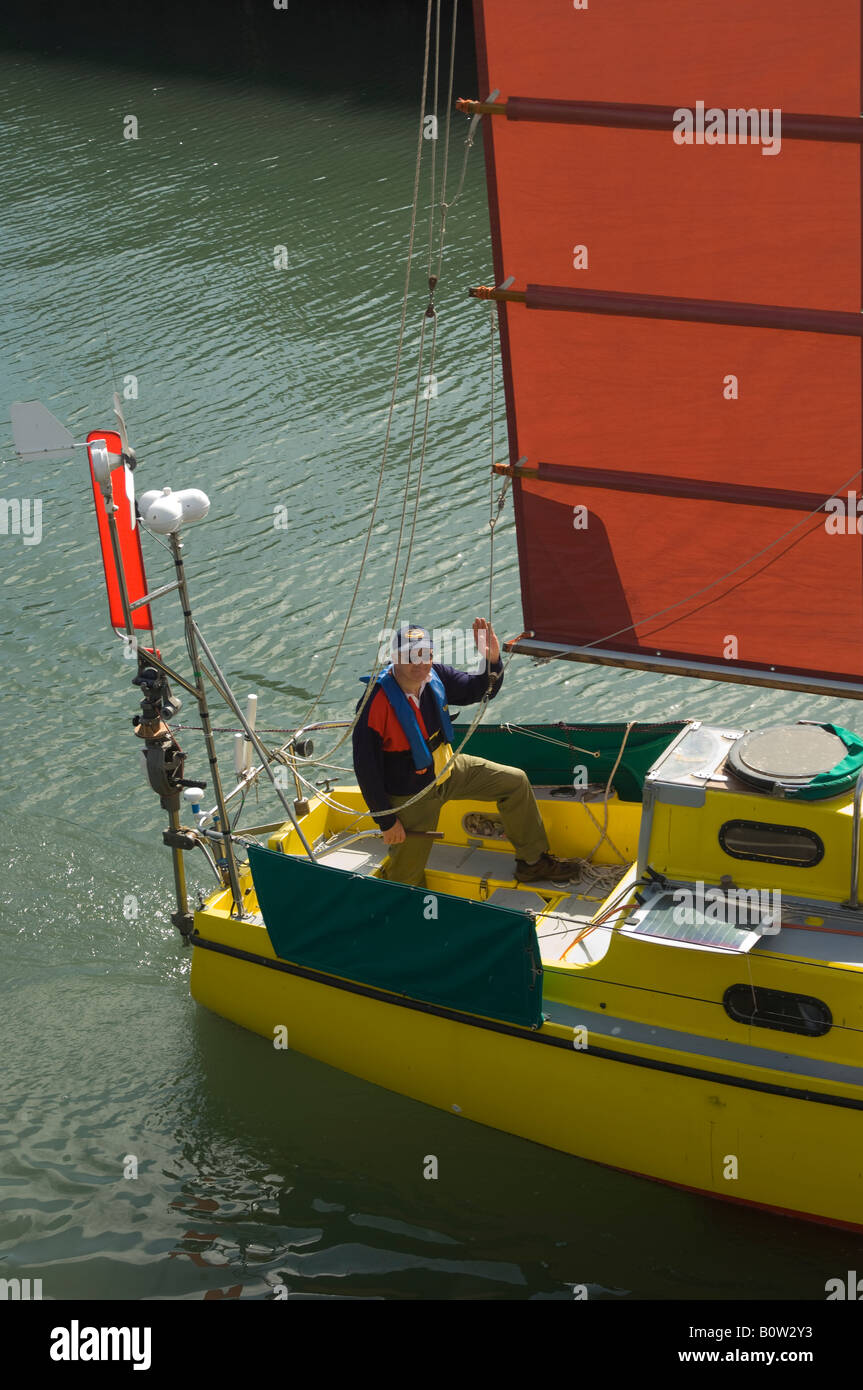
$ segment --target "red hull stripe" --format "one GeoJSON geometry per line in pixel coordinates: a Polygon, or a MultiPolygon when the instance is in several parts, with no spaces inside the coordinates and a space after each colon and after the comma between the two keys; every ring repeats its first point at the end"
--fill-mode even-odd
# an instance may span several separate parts
{"type": "Polygon", "coordinates": [[[609,1164],[602,1165],[630,1176],[642,1178],[702,1197],[710,1198],[764,1211],[776,1215],[813,1222],[835,1228],[858,1232],[863,1232],[863,1224],[844,1221],[803,1211],[755,1201],[723,1193],[715,1192],[637,1172],[632,1170],[609,1164]]]}

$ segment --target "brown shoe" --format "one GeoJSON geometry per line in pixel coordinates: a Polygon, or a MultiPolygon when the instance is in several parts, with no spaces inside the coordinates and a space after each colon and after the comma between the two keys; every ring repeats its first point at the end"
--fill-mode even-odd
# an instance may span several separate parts
{"type": "Polygon", "coordinates": [[[558,883],[567,882],[580,876],[580,861],[576,859],[562,860],[546,852],[536,863],[530,864],[523,860],[516,858],[515,877],[518,882],[547,881],[558,883]]]}

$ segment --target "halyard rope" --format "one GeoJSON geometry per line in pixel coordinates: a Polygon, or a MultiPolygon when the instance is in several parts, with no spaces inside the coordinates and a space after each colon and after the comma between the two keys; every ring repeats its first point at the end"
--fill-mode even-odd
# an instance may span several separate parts
{"type": "MultiPolygon", "coordinates": [[[[594,855],[606,839],[624,864],[628,862],[625,857],[608,836],[608,801],[614,777],[620,764],[630,734],[637,721],[632,721],[627,724],[617,757],[605,787],[603,802],[603,822],[599,839],[590,852],[583,857],[587,861],[592,861],[594,855]]],[[[586,803],[583,803],[591,819],[595,820],[586,803]]]]}
{"type": "MultiPolygon", "coordinates": [[[[387,631],[391,612],[399,612],[403,601],[416,531],[427,447],[431,402],[434,390],[434,372],[437,338],[437,313],[434,306],[434,292],[440,278],[445,238],[446,211],[450,205],[446,201],[446,184],[451,123],[458,0],[455,0],[452,27],[444,163],[441,192],[441,219],[439,231],[438,272],[436,277],[429,277],[429,299],[421,324],[417,371],[415,383],[407,472],[403,492],[402,510],[389,594],[381,630],[387,631]],[[405,530],[405,517],[408,504],[425,349],[426,321],[432,319],[432,332],[419,463],[415,485],[414,502],[399,594],[394,606],[393,599],[405,530]]],[[[329,757],[347,741],[373,693],[377,678],[384,664],[379,652],[366,688],[350,726],[327,751],[329,757]]],[[[469,148],[473,141],[472,132],[466,144],[465,165],[454,202],[461,193],[469,148]]],[[[432,215],[435,201],[434,161],[432,167],[432,215]]],[[[428,73],[428,40],[423,94],[424,102],[428,73]]],[[[431,786],[437,783],[447,769],[443,769],[431,786]]],[[[438,0],[437,20],[439,25],[441,4],[438,0]]],[[[430,224],[430,242],[433,238],[433,220],[430,224]]],[[[427,41],[430,16],[430,8],[427,18],[427,41]]],[[[420,141],[418,161],[422,158],[420,141]]],[[[470,736],[471,728],[462,743],[470,736]]],[[[429,266],[432,248],[430,243],[429,266]]]]}
{"type": "MultiPolygon", "coordinates": [[[[309,723],[327,688],[335,668],[350,625],[368,555],[382,489],[383,479],[388,455],[398,387],[408,307],[412,256],[416,229],[424,131],[424,121],[428,81],[431,21],[433,0],[428,0],[426,22],[424,63],[411,216],[400,324],[393,381],[387,417],[383,450],[373,505],[356,580],[343,627],[329,666],[319,691],[301,724],[309,723]]],[[[368,698],[367,690],[362,703],[368,698]]]]}

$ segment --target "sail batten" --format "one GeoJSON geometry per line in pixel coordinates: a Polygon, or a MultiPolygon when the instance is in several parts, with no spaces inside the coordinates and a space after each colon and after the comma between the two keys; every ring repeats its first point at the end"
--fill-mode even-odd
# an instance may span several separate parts
{"type": "Polygon", "coordinates": [[[771,507],[813,513],[823,510],[836,494],[804,493],[757,487],[739,483],[706,481],[701,479],[580,467],[565,467],[541,462],[534,468],[524,465],[498,465],[494,470],[512,477],[530,477],[578,488],[582,485],[670,497],[693,497],[739,504],[771,507]]]}
{"type": "Polygon", "coordinates": [[[528,284],[525,291],[500,291],[484,286],[470,291],[473,297],[525,304],[528,309],[541,309],[689,321],[863,337],[863,314],[752,303],[690,299],[671,296],[625,294],[613,291],[572,289],[568,287],[528,284]]]}
{"type": "Polygon", "coordinates": [[[826,14],[799,0],[733,1],[715,12],[685,0],[626,0],[576,11],[551,0],[475,0],[481,88],[501,96],[476,106],[483,114],[496,284],[512,287],[471,292],[498,301],[509,441],[516,523],[525,629],[537,653],[863,697],[863,368],[863,237],[861,233],[861,17],[859,0],[835,0],[826,14]],[[693,109],[695,134],[690,144],[678,138],[681,106],[693,109]]]}
{"type": "MultiPolygon", "coordinates": [[[[474,103],[483,113],[504,115],[509,121],[530,121],[539,123],[588,125],[669,132],[679,128],[682,106],[639,105],[625,102],[583,102],[519,96],[511,96],[503,103],[474,103]]],[[[781,138],[863,144],[863,118],[781,111],[781,138]]],[[[723,112],[732,111],[751,120],[750,111],[760,115],[761,108],[746,108],[732,101],[717,109],[723,112]]]]}

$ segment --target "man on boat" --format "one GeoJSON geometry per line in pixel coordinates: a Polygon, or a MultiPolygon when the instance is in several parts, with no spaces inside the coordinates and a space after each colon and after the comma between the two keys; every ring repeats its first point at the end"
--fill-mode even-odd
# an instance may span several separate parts
{"type": "Polygon", "coordinates": [[[473,675],[433,661],[432,638],[427,628],[403,624],[393,639],[390,665],[380,676],[357,721],[353,735],[354,767],[366,804],[375,816],[389,850],[379,872],[382,878],[425,888],[425,867],[433,841],[417,833],[435,830],[443,804],[452,799],[496,803],[506,833],[516,852],[515,878],[521,882],[544,881],[565,882],[577,874],[577,862],[558,859],[549,853],[548,840],[529,780],[523,770],[460,753],[453,756],[448,706],[477,703],[488,691],[491,699],[501,687],[503,670],[498,639],[487,620],[478,617],[473,624],[474,641],[486,655],[485,670],[473,675]]]}

